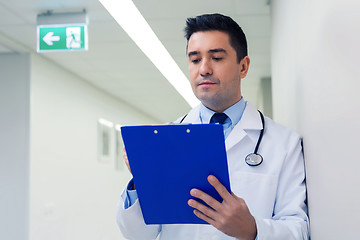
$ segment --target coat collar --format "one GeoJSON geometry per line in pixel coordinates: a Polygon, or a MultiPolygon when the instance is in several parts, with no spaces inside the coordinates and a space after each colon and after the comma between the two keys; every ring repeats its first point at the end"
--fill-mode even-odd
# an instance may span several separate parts
{"type": "MultiPolygon", "coordinates": [[[[262,124],[261,119],[258,112],[255,107],[253,107],[251,103],[247,102],[246,107],[243,114],[241,119],[237,125],[234,128],[230,134],[227,138],[225,142],[226,146],[226,150],[228,150],[238,143],[239,142],[248,134],[250,134],[250,130],[261,130],[262,128],[262,124]]],[[[251,136],[249,138],[253,139],[251,136]]]]}
{"type": "Polygon", "coordinates": [[[200,116],[199,111],[200,113],[200,105],[197,106],[190,111],[184,119],[182,123],[183,124],[201,124],[200,116]]]}
{"type": "MultiPolygon", "coordinates": [[[[225,141],[226,149],[227,151],[231,148],[244,138],[248,133],[249,135],[249,130],[262,130],[262,124],[261,119],[258,112],[255,107],[254,108],[250,102],[246,102],[246,106],[244,112],[240,121],[234,128],[230,134],[225,141]]],[[[199,113],[200,109],[200,104],[198,106],[192,109],[184,119],[182,123],[184,124],[188,123],[197,124],[201,124],[200,115],[199,113]]]]}

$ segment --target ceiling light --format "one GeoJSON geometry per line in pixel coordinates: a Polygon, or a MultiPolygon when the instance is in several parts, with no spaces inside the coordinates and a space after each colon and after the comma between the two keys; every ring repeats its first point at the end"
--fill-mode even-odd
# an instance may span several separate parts
{"type": "Polygon", "coordinates": [[[190,83],[184,74],[173,59],[166,49],[162,44],[144,18],[131,0],[99,0],[100,2],[130,37],[158,69],[188,103],[192,108],[199,104],[199,100],[193,94],[190,83]]]}
{"type": "Polygon", "coordinates": [[[106,126],[110,128],[113,128],[114,124],[112,122],[105,119],[100,118],[99,120],[98,118],[98,122],[101,124],[106,126]]]}

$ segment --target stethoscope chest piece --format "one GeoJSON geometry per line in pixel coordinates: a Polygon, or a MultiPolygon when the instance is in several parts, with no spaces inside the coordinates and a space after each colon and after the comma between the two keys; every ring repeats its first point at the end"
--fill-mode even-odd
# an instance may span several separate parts
{"type": "Polygon", "coordinates": [[[249,166],[257,166],[261,164],[263,160],[262,156],[260,154],[252,153],[251,153],[246,156],[245,161],[249,166]]]}
{"type": "Polygon", "coordinates": [[[259,111],[258,111],[260,115],[262,124],[262,128],[255,148],[254,153],[252,153],[248,154],[245,158],[245,162],[250,166],[256,166],[260,165],[263,161],[263,157],[259,154],[258,153],[259,146],[261,142],[264,132],[265,127],[265,123],[263,114],[259,111]]]}

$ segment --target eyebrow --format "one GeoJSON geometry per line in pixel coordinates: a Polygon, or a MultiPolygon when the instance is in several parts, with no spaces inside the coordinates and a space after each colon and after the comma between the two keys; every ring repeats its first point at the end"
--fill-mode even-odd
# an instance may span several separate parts
{"type": "Polygon", "coordinates": [[[211,49],[207,52],[209,53],[213,53],[222,52],[226,54],[227,54],[227,51],[225,49],[221,48],[216,48],[218,49],[211,49]]]}
{"type": "MultiPolygon", "coordinates": [[[[207,52],[210,53],[215,53],[222,52],[226,54],[227,54],[227,51],[225,49],[221,48],[217,48],[215,49],[211,49],[207,52]]],[[[192,57],[191,56],[200,54],[200,52],[198,51],[192,51],[188,53],[188,57],[192,57]]]]}
{"type": "Polygon", "coordinates": [[[188,57],[192,57],[191,56],[200,54],[200,52],[198,51],[192,51],[188,53],[188,57]]]}

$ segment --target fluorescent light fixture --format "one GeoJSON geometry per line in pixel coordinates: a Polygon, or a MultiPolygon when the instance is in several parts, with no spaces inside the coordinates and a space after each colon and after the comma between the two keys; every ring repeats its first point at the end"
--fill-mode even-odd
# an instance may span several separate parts
{"type": "Polygon", "coordinates": [[[99,0],[100,2],[107,10],[124,30],[144,53],[148,57],[164,76],[188,103],[192,108],[199,104],[199,100],[195,96],[192,91],[190,83],[184,74],[162,44],[144,18],[131,0],[99,0]]]}
{"type": "Polygon", "coordinates": [[[100,118],[99,120],[98,118],[98,122],[103,125],[107,126],[111,128],[113,128],[114,124],[112,122],[105,119],[100,118]]]}
{"type": "Polygon", "coordinates": [[[121,131],[121,127],[123,126],[119,124],[115,124],[115,130],[122,132],[121,131]]]}

